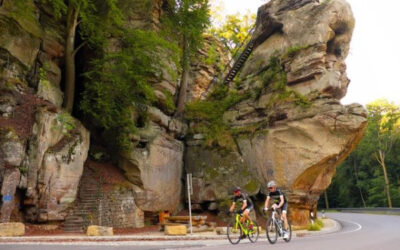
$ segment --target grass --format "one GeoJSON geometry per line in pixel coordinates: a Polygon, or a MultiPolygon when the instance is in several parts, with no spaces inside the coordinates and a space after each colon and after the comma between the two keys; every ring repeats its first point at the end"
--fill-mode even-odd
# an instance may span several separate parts
{"type": "Polygon", "coordinates": [[[318,219],[316,220],[315,220],[313,224],[312,224],[308,227],[308,231],[320,231],[324,226],[324,222],[323,224],[322,220],[318,219]]]}

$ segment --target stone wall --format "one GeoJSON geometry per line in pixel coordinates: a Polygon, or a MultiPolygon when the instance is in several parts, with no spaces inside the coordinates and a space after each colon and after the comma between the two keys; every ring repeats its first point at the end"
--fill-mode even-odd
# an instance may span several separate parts
{"type": "Polygon", "coordinates": [[[135,203],[133,191],[123,190],[117,190],[113,191],[104,193],[100,199],[99,208],[99,213],[98,217],[99,225],[106,226],[110,226],[116,228],[125,228],[130,227],[139,228],[144,226],[144,214],[142,210],[138,209],[135,203]]]}

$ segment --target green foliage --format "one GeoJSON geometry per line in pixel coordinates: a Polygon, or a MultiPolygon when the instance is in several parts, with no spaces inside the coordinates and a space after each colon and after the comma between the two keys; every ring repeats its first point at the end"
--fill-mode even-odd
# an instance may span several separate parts
{"type": "MultiPolygon", "coordinates": [[[[338,167],[336,174],[332,182],[327,191],[330,207],[363,207],[364,205],[368,207],[383,207],[388,205],[385,189],[385,183],[382,169],[376,158],[377,152],[380,150],[385,153],[385,163],[390,184],[390,190],[393,206],[400,206],[400,130],[400,107],[385,100],[379,100],[367,105],[368,115],[368,126],[365,135],[354,152],[338,167]]],[[[324,207],[324,199],[320,199],[320,206],[324,207]]]]}
{"type": "Polygon", "coordinates": [[[67,132],[70,132],[76,128],[76,122],[74,118],[69,114],[66,112],[62,112],[58,114],[56,120],[60,123],[61,123],[64,128],[65,128],[67,132]]]}
{"type": "Polygon", "coordinates": [[[304,46],[297,45],[290,47],[282,57],[282,58],[286,58],[295,56],[298,52],[309,47],[310,46],[304,46]]]}
{"type": "Polygon", "coordinates": [[[267,133],[268,131],[264,128],[268,126],[268,121],[266,120],[264,121],[263,121],[249,125],[244,126],[240,127],[231,128],[230,130],[232,135],[237,136],[246,135],[256,135],[258,131],[264,131],[261,133],[267,133]]]}
{"type": "Polygon", "coordinates": [[[38,21],[37,10],[35,6],[34,0],[15,0],[11,1],[4,1],[0,7],[6,11],[4,14],[7,16],[11,17],[18,22],[19,26],[16,30],[10,29],[9,30],[13,35],[14,31],[16,36],[18,31],[21,28],[33,35],[37,37],[41,37],[42,31],[40,25],[38,21]]]}
{"type": "Polygon", "coordinates": [[[41,0],[42,3],[48,3],[52,6],[53,10],[54,16],[58,18],[61,18],[61,16],[67,13],[68,7],[64,0],[41,0]]]}
{"type": "Polygon", "coordinates": [[[189,54],[193,55],[202,45],[203,40],[202,35],[206,28],[209,26],[210,22],[209,9],[208,0],[169,0],[169,7],[163,21],[165,32],[169,34],[169,36],[175,36],[176,40],[180,41],[182,48],[185,42],[186,44],[189,54]]]}
{"type": "Polygon", "coordinates": [[[217,145],[224,148],[231,149],[235,147],[234,137],[242,135],[253,135],[258,131],[263,130],[268,125],[268,121],[258,123],[242,127],[235,128],[231,128],[224,122],[222,118],[225,112],[238,103],[249,98],[258,99],[262,93],[264,89],[269,89],[273,94],[268,105],[270,107],[281,102],[292,102],[303,107],[307,107],[311,104],[306,97],[286,86],[287,80],[286,73],[281,65],[281,59],[275,56],[271,57],[269,65],[262,70],[259,77],[263,85],[259,87],[255,86],[249,90],[241,94],[234,90],[229,90],[228,86],[219,85],[211,92],[205,101],[198,100],[188,104],[186,108],[186,119],[197,122],[192,133],[201,133],[206,136],[205,145],[210,146],[217,145]]]}
{"type": "Polygon", "coordinates": [[[123,32],[122,26],[124,22],[124,15],[121,7],[127,7],[125,3],[118,0],[96,1],[98,0],[70,0],[66,1],[62,0],[40,0],[44,3],[48,3],[52,6],[54,15],[57,18],[62,18],[70,12],[77,11],[78,13],[79,30],[81,38],[92,47],[104,46],[111,36],[115,36],[123,32]]]}
{"type": "Polygon", "coordinates": [[[18,168],[21,174],[24,175],[28,173],[29,169],[27,166],[21,166],[18,168]]]}
{"type": "MultiPolygon", "coordinates": [[[[148,79],[161,76],[162,69],[169,66],[162,57],[166,55],[177,60],[177,47],[163,39],[157,33],[138,30],[126,30],[120,39],[122,47],[120,51],[108,53],[101,58],[92,61],[92,69],[84,75],[88,80],[85,86],[85,91],[82,97],[81,108],[85,114],[92,118],[92,122],[97,126],[104,129],[104,136],[110,141],[109,146],[115,150],[129,148],[130,144],[129,135],[136,131],[136,123],[132,118],[134,113],[140,113],[143,117],[143,110],[138,107],[149,105],[156,104],[157,100],[152,87],[148,79]]],[[[173,109],[172,105],[168,104],[173,109]]]]}
{"type": "Polygon", "coordinates": [[[110,41],[110,37],[119,37],[126,31],[123,27],[125,19],[123,9],[119,5],[121,2],[117,0],[109,0],[105,1],[87,0],[83,1],[79,0],[74,0],[75,5],[81,7],[80,16],[80,34],[83,40],[88,43],[92,47],[104,47],[110,41]]]}
{"type": "Polygon", "coordinates": [[[197,122],[195,127],[193,133],[200,133],[206,135],[206,141],[205,139],[206,146],[218,145],[224,148],[231,149],[235,145],[230,128],[224,122],[222,118],[225,111],[241,101],[249,98],[249,94],[240,94],[234,90],[230,90],[227,86],[219,85],[208,96],[207,100],[198,100],[188,104],[187,103],[185,119],[197,122]]]}
{"type": "Polygon", "coordinates": [[[166,98],[160,101],[160,104],[163,110],[167,111],[169,113],[173,113],[176,109],[176,108],[173,95],[168,91],[166,90],[162,90],[162,92],[166,98]]]}
{"type": "Polygon", "coordinates": [[[219,59],[220,54],[219,56],[217,49],[217,46],[213,44],[209,49],[208,52],[207,56],[204,60],[205,65],[214,66],[219,59]]]}
{"type": "Polygon", "coordinates": [[[312,224],[308,227],[308,231],[320,231],[321,230],[321,226],[316,223],[313,224],[312,224]]]}
{"type": "Polygon", "coordinates": [[[283,90],[285,89],[287,80],[286,73],[282,67],[281,64],[279,57],[273,56],[270,58],[270,62],[267,68],[261,75],[261,79],[263,80],[265,88],[266,87],[271,86],[273,90],[278,91],[283,90]]]}
{"type": "MultiPolygon", "coordinates": [[[[281,64],[281,59],[275,56],[271,56],[269,65],[266,68],[260,75],[264,88],[255,89],[257,98],[261,95],[262,89],[269,87],[274,93],[269,102],[268,107],[271,107],[277,104],[284,102],[293,102],[300,106],[305,107],[309,107],[311,103],[307,98],[307,97],[290,88],[286,86],[287,80],[286,73],[281,64]]],[[[299,50],[301,48],[294,48],[287,52],[284,56],[299,50]]]]}
{"type": "Polygon", "coordinates": [[[319,228],[323,228],[324,226],[324,224],[322,220],[320,219],[316,219],[314,223],[318,225],[319,226],[321,227],[319,228]]]}
{"type": "MultiPolygon", "coordinates": [[[[248,35],[255,22],[256,15],[248,13],[243,15],[238,14],[226,16],[224,21],[221,21],[220,25],[213,27],[210,31],[210,33],[219,39],[232,54],[240,53],[239,49],[242,44],[248,41],[251,36],[248,35]]],[[[214,19],[219,18],[214,15],[214,19]]]]}

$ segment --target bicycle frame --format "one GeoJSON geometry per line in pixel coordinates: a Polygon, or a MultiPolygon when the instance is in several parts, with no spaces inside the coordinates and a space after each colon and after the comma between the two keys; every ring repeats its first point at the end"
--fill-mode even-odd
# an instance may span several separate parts
{"type": "Polygon", "coordinates": [[[244,225],[240,222],[240,218],[243,216],[238,213],[236,213],[236,221],[235,226],[237,230],[237,228],[238,224],[242,230],[243,233],[245,233],[243,234],[247,236],[249,232],[249,230],[243,226],[244,225]]]}
{"type": "Polygon", "coordinates": [[[276,217],[277,211],[275,210],[272,211],[272,217],[271,215],[274,224],[275,224],[278,229],[279,236],[281,236],[283,233],[283,226],[282,226],[283,222],[282,219],[277,219],[276,217]],[[282,223],[278,223],[280,220],[282,223]]]}

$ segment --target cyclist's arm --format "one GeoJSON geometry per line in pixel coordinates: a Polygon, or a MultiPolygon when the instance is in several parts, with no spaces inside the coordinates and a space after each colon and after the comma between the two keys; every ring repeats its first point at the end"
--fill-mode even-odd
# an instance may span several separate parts
{"type": "Polygon", "coordinates": [[[270,200],[270,196],[268,195],[265,202],[265,208],[268,208],[268,205],[270,200]]]}
{"type": "Polygon", "coordinates": [[[283,195],[280,195],[280,202],[278,206],[278,208],[281,208],[282,207],[284,203],[284,199],[283,195]]]}
{"type": "Polygon", "coordinates": [[[244,200],[243,203],[241,210],[244,211],[244,210],[247,206],[247,200],[244,200]]]}
{"type": "Polygon", "coordinates": [[[234,210],[235,206],[235,204],[237,203],[233,202],[229,210],[231,212],[234,210]]]}

